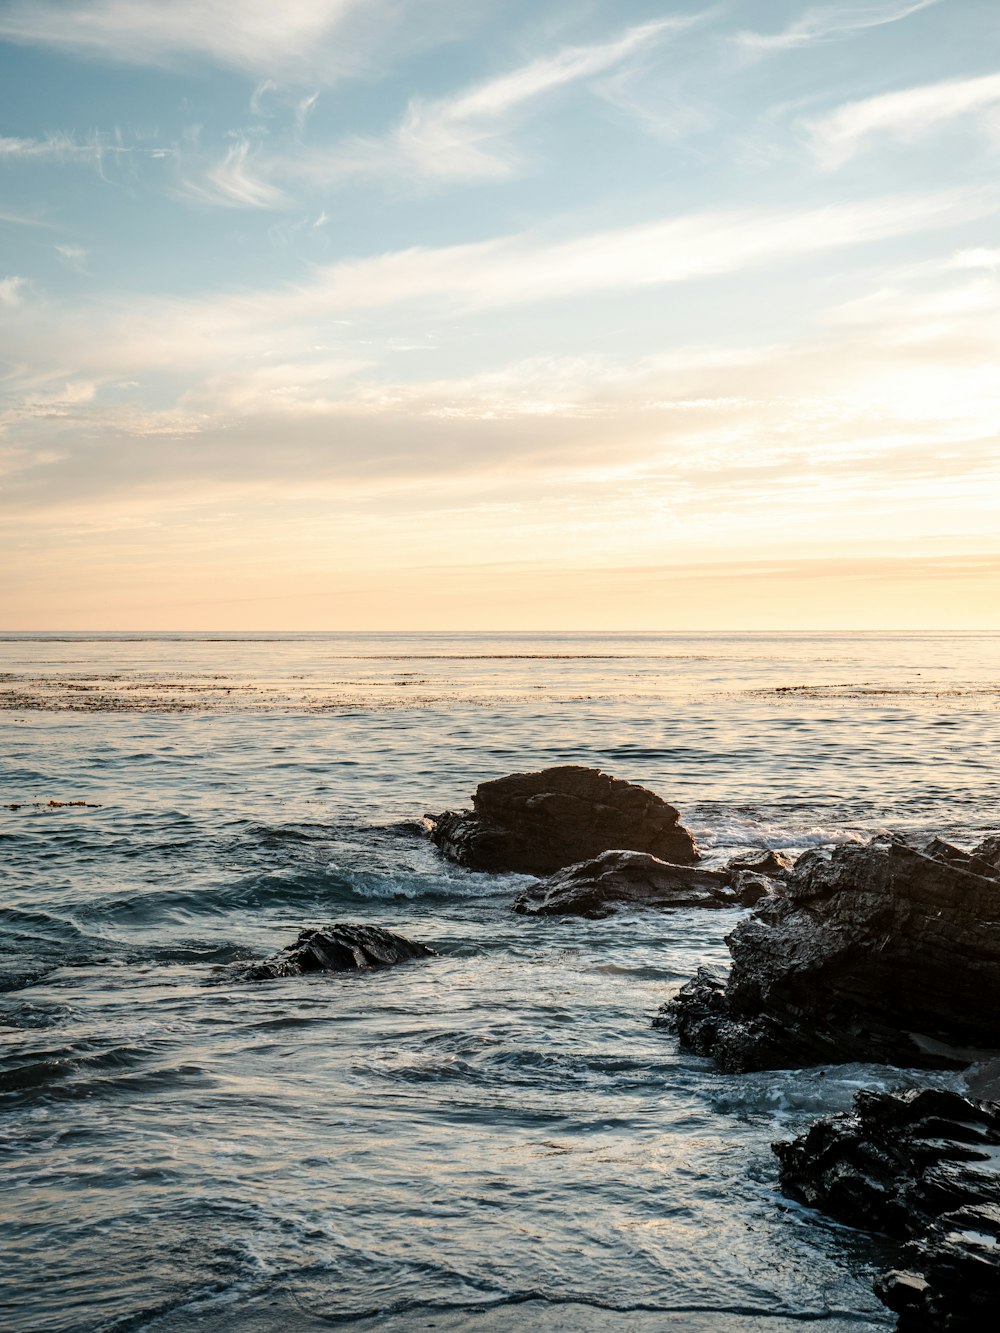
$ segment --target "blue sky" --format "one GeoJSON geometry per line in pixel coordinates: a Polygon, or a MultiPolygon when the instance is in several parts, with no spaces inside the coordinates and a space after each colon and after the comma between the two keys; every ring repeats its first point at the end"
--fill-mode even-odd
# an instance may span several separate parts
{"type": "Polygon", "coordinates": [[[0,2],[0,495],[8,563],[24,571],[0,596],[8,627],[639,627],[941,624],[994,627],[1000,586],[997,276],[1000,265],[1000,9],[980,0],[873,0],[849,4],[516,3],[356,0],[0,2]]]}

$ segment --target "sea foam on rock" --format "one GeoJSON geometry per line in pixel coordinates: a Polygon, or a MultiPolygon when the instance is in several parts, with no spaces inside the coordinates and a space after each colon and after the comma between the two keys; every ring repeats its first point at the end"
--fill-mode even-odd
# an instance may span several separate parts
{"type": "Polygon", "coordinates": [[[615,849],[645,852],[668,862],[686,865],[700,860],[694,840],[680,823],[678,810],[644,787],[607,775],[596,768],[568,765],[527,773],[519,773],[481,783],[472,798],[473,810],[449,811],[428,818],[431,838],[447,857],[471,869],[495,872],[517,872],[544,876],[615,849]]]}
{"type": "Polygon", "coordinates": [[[435,956],[435,950],[378,927],[345,923],[334,923],[323,927],[303,930],[294,943],[271,957],[249,967],[250,979],[263,980],[294,976],[317,971],[353,971],[372,968],[384,968],[404,961],[435,956]]]}
{"type": "Polygon", "coordinates": [[[964,1067],[980,1049],[1000,1049],[1000,839],[989,839],[969,854],[937,839],[919,849],[896,837],[803,854],[785,879],[778,895],[769,897],[726,938],[734,962],[727,978],[703,968],[653,1022],[676,1028],[682,1045],[734,1071],[850,1061],[877,1061],[912,1067],[964,1067]]]}
{"type": "Polygon", "coordinates": [[[899,1266],[875,1279],[876,1294],[899,1315],[898,1333],[980,1333],[993,1326],[1000,1303],[1000,1105],[977,1102],[950,1091],[928,1089],[907,1093],[861,1092],[852,1111],[821,1120],[795,1141],[772,1145],[780,1161],[781,1186],[787,1194],[844,1222],[907,1240],[899,1266]]]}

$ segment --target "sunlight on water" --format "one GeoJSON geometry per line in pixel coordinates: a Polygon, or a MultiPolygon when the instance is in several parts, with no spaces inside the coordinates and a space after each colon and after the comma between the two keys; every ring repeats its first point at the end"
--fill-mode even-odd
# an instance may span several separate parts
{"type": "Polygon", "coordinates": [[[858,1067],[737,1077],[720,1075],[648,1025],[652,1012],[702,962],[722,962],[735,912],[643,914],[600,921],[523,919],[508,910],[520,882],[446,866],[407,821],[464,801],[481,778],[553,763],[592,763],[649,785],[676,804],[712,859],[753,844],[803,848],[891,827],[969,842],[997,828],[1000,638],[977,636],[429,636],[6,636],[0,643],[3,726],[3,1094],[8,1203],[6,1302],[23,1329],[315,1328],[342,1320],[362,1328],[593,1329],[783,1330],[786,1320],[824,1316],[831,1331],[888,1326],[869,1284],[886,1253],[875,1241],[819,1220],[778,1197],[769,1143],[848,1103],[859,1086],[906,1084],[906,1073],[858,1067]],[[384,925],[432,945],[442,957],[375,975],[246,983],[228,964],[278,949],[304,926],[336,918],[384,925]]]}

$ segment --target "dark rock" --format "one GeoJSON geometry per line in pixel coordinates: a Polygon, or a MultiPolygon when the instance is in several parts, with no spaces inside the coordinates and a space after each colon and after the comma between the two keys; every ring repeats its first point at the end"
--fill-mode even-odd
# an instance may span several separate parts
{"type": "Polygon", "coordinates": [[[903,1094],[859,1093],[852,1112],[820,1121],[798,1140],[772,1145],[779,1158],[782,1189],[791,1196],[844,1222],[907,1240],[899,1267],[877,1278],[874,1288],[881,1299],[899,1315],[899,1333],[977,1333],[990,1327],[1000,1300],[1000,1105],[979,1103],[952,1092],[927,1089],[903,1094]]]}
{"type": "Polygon", "coordinates": [[[742,854],[730,860],[722,870],[741,905],[754,906],[764,898],[776,896],[781,893],[783,883],[789,876],[794,866],[794,860],[786,854],[768,849],[760,849],[742,854]]]}
{"type": "Polygon", "coordinates": [[[973,858],[984,861],[994,870],[1000,872],[1000,835],[990,835],[974,848],[971,854],[973,858]]]}
{"type": "Polygon", "coordinates": [[[750,872],[780,881],[787,879],[794,868],[795,860],[787,854],[769,849],[760,849],[740,854],[729,861],[723,869],[733,880],[739,873],[750,872]]]}
{"type": "Polygon", "coordinates": [[[475,870],[546,875],[614,849],[642,851],[674,864],[691,864],[700,858],[691,835],[680,825],[678,811],[647,789],[584,766],[561,766],[530,773],[520,773],[480,784],[473,797],[473,811],[450,812],[428,817],[431,838],[448,858],[475,870]]]}
{"type": "Polygon", "coordinates": [[[990,864],[981,847],[971,854],[937,841],[920,850],[898,839],[875,839],[871,843],[805,853],[785,880],[782,895],[767,899],[727,937],[734,964],[725,983],[703,969],[660,1014],[659,1025],[674,1025],[684,1045],[733,1071],[855,1060],[887,1062],[912,1067],[963,1067],[979,1050],[1000,1048],[1000,872],[990,864]]]}
{"type": "Polygon", "coordinates": [[[436,956],[434,950],[386,930],[370,926],[335,923],[324,927],[305,929],[296,941],[277,954],[250,967],[248,973],[251,979],[262,980],[293,976],[316,971],[352,971],[371,968],[382,968],[414,959],[436,956]]]}
{"type": "Polygon", "coordinates": [[[762,899],[775,896],[781,892],[782,884],[780,880],[749,870],[738,870],[731,880],[730,886],[738,902],[742,905],[750,907],[757,905],[762,899]]]}
{"type": "Polygon", "coordinates": [[[692,906],[714,908],[732,906],[737,902],[735,894],[727,887],[725,873],[668,863],[646,853],[627,851],[608,851],[593,859],[566,868],[522,893],[513,903],[514,911],[531,915],[569,914],[603,918],[620,907],[672,908],[692,906]]]}
{"type": "Polygon", "coordinates": [[[965,1083],[969,1095],[979,1100],[1000,1101],[1000,1057],[993,1056],[969,1066],[965,1073],[965,1083]]]}
{"type": "Polygon", "coordinates": [[[920,1237],[906,1244],[901,1258],[906,1267],[881,1274],[874,1283],[875,1292],[883,1302],[898,1314],[897,1333],[981,1333],[995,1326],[1000,1305],[1000,1207],[968,1208],[944,1215],[920,1237]]]}

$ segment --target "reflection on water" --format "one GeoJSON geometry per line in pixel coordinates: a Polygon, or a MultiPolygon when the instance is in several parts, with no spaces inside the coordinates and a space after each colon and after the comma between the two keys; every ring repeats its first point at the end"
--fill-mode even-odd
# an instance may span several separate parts
{"type": "Polygon", "coordinates": [[[736,912],[644,914],[596,922],[523,919],[508,910],[520,881],[447,867],[404,820],[463,801],[479,779],[546,763],[587,762],[647,783],[678,805],[713,859],[754,843],[799,848],[888,826],[971,841],[997,826],[999,711],[984,689],[996,680],[1000,639],[980,636],[553,636],[434,636],[7,638],[0,643],[1,688],[36,693],[3,716],[3,803],[0,827],[5,883],[0,908],[6,1180],[5,1301],[14,1329],[277,1329],[351,1324],[362,1329],[722,1330],[782,1333],[806,1317],[837,1333],[890,1326],[869,1288],[884,1249],[779,1199],[769,1145],[875,1083],[906,1084],[906,1072],[858,1067],[737,1077],[721,1075],[648,1025],[655,1008],[702,962],[721,962],[736,912]],[[338,918],[389,926],[435,947],[442,957],[379,974],[246,983],[229,964],[277,949],[307,925],[338,918]],[[114,692],[113,709],[50,711],[90,681],[114,692]],[[156,709],[158,682],[202,702],[188,713],[156,709]],[[114,712],[133,684],[142,708],[114,712]],[[206,706],[199,684],[233,693],[206,706]],[[855,687],[868,681],[893,692],[872,697],[855,687]]]}

